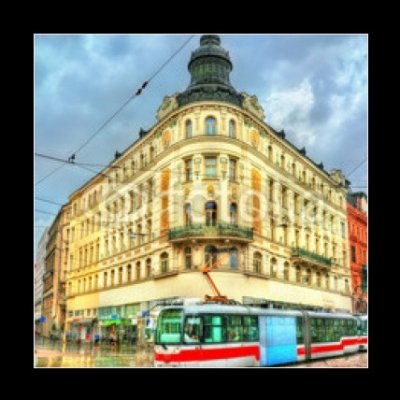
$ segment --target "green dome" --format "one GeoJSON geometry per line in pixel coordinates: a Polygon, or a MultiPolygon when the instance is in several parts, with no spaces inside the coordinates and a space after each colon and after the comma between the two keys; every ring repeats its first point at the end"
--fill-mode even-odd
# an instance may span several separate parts
{"type": "Polygon", "coordinates": [[[178,95],[177,99],[180,106],[194,101],[213,100],[227,101],[239,106],[242,104],[242,96],[231,86],[229,75],[233,67],[228,51],[220,46],[221,40],[218,35],[203,35],[200,39],[200,46],[192,53],[188,66],[191,76],[191,81],[186,91],[178,95]]]}

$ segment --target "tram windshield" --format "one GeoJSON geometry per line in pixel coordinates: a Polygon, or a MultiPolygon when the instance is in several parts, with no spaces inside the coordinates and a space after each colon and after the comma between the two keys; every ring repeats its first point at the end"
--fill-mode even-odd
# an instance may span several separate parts
{"type": "Polygon", "coordinates": [[[183,311],[180,309],[168,309],[162,311],[159,316],[157,324],[157,332],[156,339],[157,343],[170,344],[177,344],[181,343],[181,337],[183,317],[183,311]]]}

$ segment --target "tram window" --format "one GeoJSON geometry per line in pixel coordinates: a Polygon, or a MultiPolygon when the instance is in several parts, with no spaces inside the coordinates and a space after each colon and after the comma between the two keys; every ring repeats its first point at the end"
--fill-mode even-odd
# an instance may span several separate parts
{"type": "Polygon", "coordinates": [[[258,341],[259,339],[258,319],[257,316],[244,316],[243,319],[243,340],[246,341],[258,341]]]}
{"type": "Polygon", "coordinates": [[[316,342],[317,341],[317,337],[316,320],[313,318],[311,318],[310,321],[310,326],[311,340],[312,342],[316,342]]]}
{"type": "Polygon", "coordinates": [[[303,318],[301,317],[296,317],[296,330],[297,344],[302,344],[304,343],[303,324],[303,318]]]}
{"type": "Polygon", "coordinates": [[[203,317],[204,325],[204,330],[203,343],[223,343],[226,339],[226,324],[224,316],[216,315],[207,315],[203,317]]]}
{"type": "Polygon", "coordinates": [[[185,343],[197,343],[199,342],[202,335],[202,329],[201,318],[199,317],[194,317],[191,316],[187,317],[185,322],[184,339],[185,343]]]}
{"type": "Polygon", "coordinates": [[[228,342],[235,342],[242,341],[243,339],[243,329],[241,321],[241,316],[228,316],[227,338],[228,342]]]}
{"type": "Polygon", "coordinates": [[[164,310],[160,315],[158,319],[157,326],[157,343],[176,344],[181,343],[182,314],[182,310],[164,310]]]}
{"type": "Polygon", "coordinates": [[[366,331],[368,330],[367,327],[367,321],[362,321],[362,333],[363,335],[367,335],[368,332],[366,331]]]}
{"type": "Polygon", "coordinates": [[[334,320],[330,319],[326,319],[325,322],[326,333],[326,337],[325,338],[326,342],[331,342],[335,341],[334,324],[334,320]]]}

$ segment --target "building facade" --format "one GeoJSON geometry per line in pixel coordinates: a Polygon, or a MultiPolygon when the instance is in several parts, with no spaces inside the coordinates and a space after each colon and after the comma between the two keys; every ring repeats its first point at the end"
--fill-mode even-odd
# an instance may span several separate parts
{"type": "Polygon", "coordinates": [[[328,172],[307,157],[305,149],[298,149],[287,140],[284,132],[277,132],[264,121],[264,112],[256,97],[235,91],[228,78],[233,64],[216,35],[204,35],[200,41],[200,47],[193,52],[189,64],[191,82],[185,92],[165,97],[157,113],[157,122],[149,131],[141,130],[138,139],[106,168],[70,196],[69,245],[67,287],[67,330],[83,337],[96,332],[108,333],[116,329],[123,338],[137,335],[138,314],[147,310],[158,300],[179,297],[201,297],[212,292],[199,270],[205,263],[219,263],[213,272],[213,278],[222,293],[240,302],[278,304],[351,311],[350,275],[346,207],[346,179],[338,169],[328,172]]]}
{"type": "Polygon", "coordinates": [[[69,234],[68,228],[69,208],[69,204],[61,208],[52,224],[48,230],[48,240],[46,245],[45,266],[43,278],[43,303],[42,313],[45,318],[42,330],[43,335],[47,337],[55,336],[59,336],[60,332],[64,330],[66,300],[65,297],[66,271],[66,264],[65,260],[68,254],[68,243],[67,238],[69,234]]]}
{"type": "Polygon", "coordinates": [[[34,269],[34,297],[35,311],[34,318],[38,328],[40,330],[39,320],[42,314],[43,287],[43,277],[45,269],[46,246],[48,238],[48,226],[44,231],[39,241],[37,250],[36,261],[34,269]]]}
{"type": "Polygon", "coordinates": [[[350,250],[351,276],[353,305],[353,312],[358,313],[367,313],[368,296],[367,277],[368,273],[367,262],[367,211],[367,197],[365,193],[359,192],[357,193],[349,193],[347,197],[347,208],[350,250]]]}

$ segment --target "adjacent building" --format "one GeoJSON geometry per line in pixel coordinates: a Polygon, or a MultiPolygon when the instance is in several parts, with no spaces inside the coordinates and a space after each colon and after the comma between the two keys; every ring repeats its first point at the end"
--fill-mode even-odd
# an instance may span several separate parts
{"type": "Polygon", "coordinates": [[[46,246],[48,238],[48,228],[45,228],[39,241],[37,251],[36,258],[36,262],[34,266],[34,306],[35,304],[34,318],[38,329],[40,330],[40,319],[42,315],[43,286],[43,277],[45,269],[46,246]]]}
{"type": "MultiPolygon", "coordinates": [[[[218,35],[203,35],[200,40],[200,47],[192,53],[188,66],[192,80],[184,92],[165,97],[157,113],[157,122],[148,130],[141,130],[138,139],[101,172],[73,193],[68,200],[71,214],[68,224],[68,254],[63,256],[67,269],[67,331],[82,337],[100,332],[106,335],[116,330],[121,338],[129,340],[138,334],[139,317],[149,311],[158,301],[178,297],[202,297],[213,292],[199,269],[203,264],[219,262],[212,275],[221,292],[230,298],[249,304],[263,304],[276,307],[292,307],[351,311],[350,271],[346,206],[347,181],[339,170],[327,171],[308,157],[305,148],[299,149],[286,139],[284,131],[277,132],[265,122],[263,109],[256,97],[238,91],[231,85],[229,76],[233,66],[228,52],[222,48],[218,35]]],[[[56,249],[48,256],[58,258],[53,225],[48,246],[56,249]]]]}
{"type": "Polygon", "coordinates": [[[66,268],[66,264],[65,260],[68,254],[68,242],[67,238],[69,234],[68,228],[69,208],[69,204],[61,208],[48,230],[48,239],[46,244],[45,263],[43,279],[43,292],[42,313],[45,318],[42,329],[43,335],[47,337],[54,336],[59,336],[64,329],[66,300],[65,298],[66,268]]]}
{"type": "Polygon", "coordinates": [[[353,310],[356,313],[367,313],[367,308],[368,297],[367,278],[368,271],[367,264],[367,203],[367,197],[365,193],[361,192],[349,193],[347,196],[347,208],[350,251],[351,275],[352,288],[353,310]]]}

